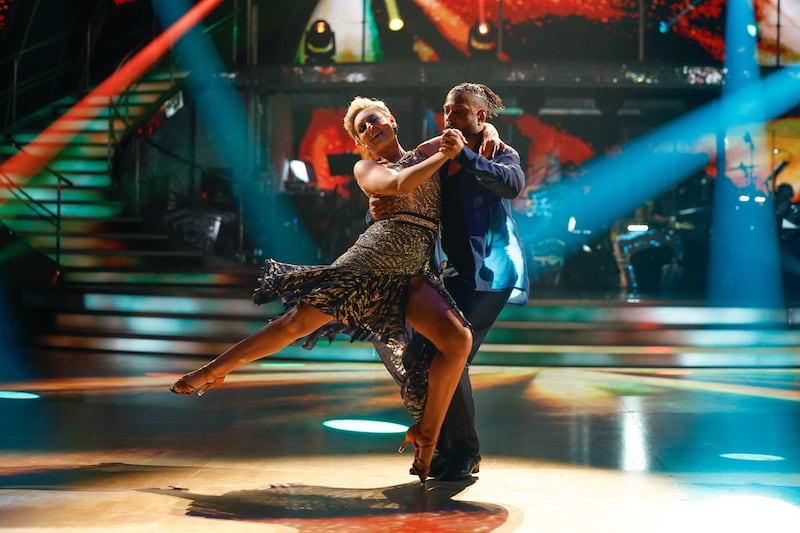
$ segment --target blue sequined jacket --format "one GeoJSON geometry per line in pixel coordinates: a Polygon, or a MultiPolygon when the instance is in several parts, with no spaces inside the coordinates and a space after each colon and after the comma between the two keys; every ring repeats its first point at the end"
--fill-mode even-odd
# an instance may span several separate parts
{"type": "Polygon", "coordinates": [[[474,272],[475,289],[481,291],[492,291],[513,288],[509,303],[527,303],[530,288],[523,247],[512,214],[511,200],[521,193],[525,185],[525,176],[520,164],[519,154],[510,146],[489,160],[465,146],[455,159],[461,168],[453,176],[448,175],[451,162],[446,163],[440,171],[443,203],[453,202],[453,195],[459,195],[464,223],[442,217],[441,245],[446,259],[451,262],[447,252],[461,246],[461,257],[471,255],[472,265],[454,266],[458,270],[474,272]],[[467,245],[471,253],[464,252],[467,245]]]}

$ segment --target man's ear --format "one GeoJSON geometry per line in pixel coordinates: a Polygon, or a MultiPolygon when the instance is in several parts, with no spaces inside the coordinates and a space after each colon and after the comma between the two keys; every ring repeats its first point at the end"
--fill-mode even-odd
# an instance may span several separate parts
{"type": "Polygon", "coordinates": [[[481,124],[485,123],[487,118],[488,118],[488,112],[482,109],[477,112],[477,117],[479,124],[481,124]]]}

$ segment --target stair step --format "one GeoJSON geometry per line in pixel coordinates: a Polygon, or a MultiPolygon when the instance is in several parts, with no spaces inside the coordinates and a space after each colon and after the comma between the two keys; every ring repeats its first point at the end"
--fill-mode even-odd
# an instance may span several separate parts
{"type": "MultiPolygon", "coordinates": [[[[106,218],[115,216],[121,214],[123,210],[123,205],[121,201],[107,201],[101,204],[95,203],[72,201],[61,202],[60,211],[62,216],[77,217],[87,217],[106,218]]],[[[18,215],[26,215],[34,213],[33,209],[28,202],[17,200],[9,200],[0,204],[0,217],[8,217],[18,215]]],[[[58,209],[58,205],[54,202],[43,202],[44,207],[52,213],[56,213],[58,209]]]]}
{"type": "Polygon", "coordinates": [[[168,82],[170,87],[184,79],[190,74],[186,71],[157,70],[147,74],[143,81],[164,83],[168,82]]]}
{"type": "MultiPolygon", "coordinates": [[[[104,188],[90,187],[64,186],[59,190],[58,186],[31,184],[30,183],[22,188],[25,193],[36,201],[46,204],[54,205],[58,200],[60,194],[61,202],[84,203],[101,203],[113,201],[112,196],[118,196],[119,192],[115,189],[108,187],[104,188]]],[[[12,191],[7,188],[0,188],[0,201],[4,202],[16,199],[18,191],[12,191]]]]}
{"type": "MultiPolygon", "coordinates": [[[[60,172],[61,176],[71,182],[73,187],[100,188],[111,188],[113,185],[113,180],[109,173],[107,172],[90,173],[60,172]]],[[[42,186],[57,187],[59,183],[59,177],[50,172],[42,172],[28,181],[25,186],[42,186]]],[[[62,182],[62,188],[69,188],[70,186],[62,182]]]]}
{"type": "MultiPolygon", "coordinates": [[[[57,143],[46,143],[34,142],[27,145],[22,153],[33,156],[58,154],[58,157],[65,158],[65,157],[74,158],[86,157],[93,158],[107,157],[111,151],[107,144],[107,140],[101,140],[96,143],[69,143],[65,145],[60,145],[57,143]]],[[[15,147],[6,145],[0,145],[0,156],[9,157],[14,155],[21,151],[15,147]]],[[[107,137],[104,133],[102,136],[107,137]]]]}
{"type": "Polygon", "coordinates": [[[682,345],[659,347],[657,352],[646,346],[630,346],[622,344],[603,346],[576,343],[566,345],[508,345],[483,343],[473,364],[524,366],[609,367],[644,368],[727,367],[750,368],[796,368],[800,363],[800,353],[782,348],[764,348],[748,346],[721,350],[715,347],[704,348],[682,345]]]}
{"type": "MultiPolygon", "coordinates": [[[[75,334],[70,333],[37,336],[36,340],[38,345],[52,353],[54,347],[61,351],[93,352],[142,353],[157,355],[183,355],[195,357],[214,357],[230,347],[232,341],[219,341],[185,338],[150,336],[145,337],[127,336],[87,336],[82,331],[75,334]]],[[[307,350],[299,346],[289,346],[280,351],[280,359],[323,360],[374,362],[378,360],[372,345],[368,343],[351,343],[345,339],[337,340],[330,344],[323,343],[313,351],[307,350]]]]}
{"type": "Polygon", "coordinates": [[[254,266],[252,271],[217,271],[213,270],[197,272],[150,269],[146,271],[121,270],[71,269],[65,271],[63,275],[64,282],[74,285],[81,284],[88,287],[93,284],[100,285],[115,285],[126,284],[130,286],[147,287],[155,285],[186,286],[196,287],[206,285],[212,285],[220,287],[229,286],[241,286],[245,285],[255,287],[257,275],[257,270],[254,266]]]}
{"type": "Polygon", "coordinates": [[[56,125],[51,132],[61,135],[65,135],[78,134],[84,132],[114,132],[118,134],[127,130],[130,128],[130,123],[124,119],[118,118],[113,119],[106,117],[83,117],[77,116],[60,117],[56,125]]]}
{"type": "Polygon", "coordinates": [[[17,144],[22,145],[21,149],[9,144],[0,146],[1,153],[12,155],[20,150],[25,151],[31,147],[32,143],[53,144],[62,144],[66,143],[75,144],[103,144],[108,142],[108,137],[107,132],[84,132],[78,133],[29,131],[31,132],[15,132],[11,137],[17,144]]]}
{"type": "Polygon", "coordinates": [[[107,103],[90,103],[80,108],[76,109],[68,105],[61,106],[59,109],[61,115],[71,110],[73,118],[90,119],[101,118],[107,120],[112,116],[119,117],[136,117],[140,116],[149,110],[152,106],[152,102],[134,102],[130,101],[126,103],[118,102],[113,110],[107,103]]]}
{"type": "Polygon", "coordinates": [[[643,329],[649,324],[654,328],[664,324],[682,325],[727,325],[742,327],[784,326],[792,322],[790,309],[773,308],[717,307],[697,305],[652,304],[644,305],[619,304],[605,303],[601,305],[575,301],[554,301],[547,305],[506,306],[498,318],[508,325],[518,321],[522,328],[529,327],[530,323],[557,324],[573,324],[577,323],[594,324],[604,327],[609,324],[621,323],[634,324],[643,329]]]}
{"type": "Polygon", "coordinates": [[[792,331],[761,329],[752,329],[747,326],[743,329],[734,328],[722,329],[701,327],[695,328],[673,328],[665,327],[653,330],[636,330],[627,325],[614,329],[597,327],[583,328],[571,330],[565,329],[554,331],[543,329],[531,323],[527,329],[506,329],[501,321],[486,336],[486,343],[524,345],[558,345],[565,346],[590,344],[594,346],[611,346],[618,345],[647,347],[652,351],[671,346],[690,346],[699,348],[735,349],[741,347],[773,347],[792,348],[800,344],[800,331],[792,331]]]}
{"type": "Polygon", "coordinates": [[[131,93],[136,94],[140,94],[149,92],[161,95],[170,90],[175,85],[175,81],[170,79],[154,79],[146,79],[132,86],[131,93]]]}
{"type": "Polygon", "coordinates": [[[103,158],[91,158],[83,160],[79,159],[58,158],[49,163],[48,167],[56,171],[64,173],[70,172],[77,173],[87,173],[92,172],[105,173],[109,173],[109,163],[107,159],[103,158]]]}
{"type": "Polygon", "coordinates": [[[196,285],[187,291],[186,285],[140,286],[133,285],[108,287],[62,283],[55,292],[51,287],[28,291],[23,297],[25,305],[39,309],[55,309],[58,316],[84,315],[111,316],[170,317],[199,319],[217,317],[227,320],[233,317],[248,317],[262,322],[264,317],[273,316],[281,312],[283,306],[278,302],[272,302],[259,306],[252,302],[252,287],[220,287],[213,285],[196,285]]]}
{"type": "Polygon", "coordinates": [[[65,158],[63,159],[55,159],[49,162],[42,170],[37,177],[33,178],[28,174],[23,174],[11,172],[7,173],[6,177],[13,182],[19,184],[23,184],[32,179],[39,179],[39,176],[44,177],[49,176],[54,178],[56,172],[68,179],[75,175],[109,175],[109,162],[107,158],[89,158],[83,159],[65,158]]]}
{"type": "MultiPolygon", "coordinates": [[[[76,249],[89,251],[93,249],[120,250],[127,250],[145,247],[163,249],[170,244],[167,235],[98,234],[86,235],[61,234],[60,241],[61,250],[76,249]]],[[[46,253],[53,254],[56,244],[56,237],[54,232],[50,234],[27,234],[16,232],[20,236],[25,238],[28,244],[46,253]]]]}
{"type": "MultiPolygon", "coordinates": [[[[186,314],[196,316],[204,315],[215,316],[222,315],[226,316],[245,315],[257,313],[260,306],[255,305],[251,299],[242,297],[206,297],[193,294],[178,294],[173,290],[172,294],[159,295],[104,292],[86,292],[83,296],[84,307],[86,311],[121,313],[153,313],[186,314]]],[[[270,308],[274,314],[277,307],[270,308]]]]}
{"type": "MultiPolygon", "coordinates": [[[[63,233],[114,232],[140,232],[144,220],[138,217],[107,217],[103,218],[62,216],[61,227],[63,233]]],[[[4,221],[9,228],[21,234],[38,233],[50,233],[55,230],[53,224],[42,218],[28,213],[24,213],[13,216],[4,217],[4,221]]]]}
{"type": "MultiPolygon", "coordinates": [[[[163,97],[163,93],[170,87],[166,86],[160,89],[154,84],[147,84],[144,89],[130,93],[126,93],[123,97],[117,98],[117,102],[121,101],[128,104],[152,104],[159,101],[163,97]]],[[[84,100],[86,104],[92,106],[109,105],[109,99],[105,96],[92,96],[84,100]]]]}
{"type": "MultiPolygon", "coordinates": [[[[66,269],[74,267],[93,268],[103,267],[108,268],[122,268],[141,267],[145,265],[151,265],[168,260],[177,265],[190,266],[194,263],[202,260],[203,255],[200,251],[152,250],[75,250],[61,249],[60,262],[62,267],[66,269]]],[[[51,259],[56,260],[53,252],[46,253],[51,259]]]]}
{"type": "MultiPolygon", "coordinates": [[[[189,317],[141,316],[128,314],[106,315],[88,314],[58,314],[56,320],[56,326],[61,331],[93,333],[99,331],[120,336],[136,335],[141,336],[179,336],[200,339],[228,340],[234,342],[253,333],[270,318],[261,309],[262,315],[258,317],[250,316],[246,317],[229,315],[225,317],[189,317]]],[[[251,307],[257,307],[251,303],[251,307]]]]}

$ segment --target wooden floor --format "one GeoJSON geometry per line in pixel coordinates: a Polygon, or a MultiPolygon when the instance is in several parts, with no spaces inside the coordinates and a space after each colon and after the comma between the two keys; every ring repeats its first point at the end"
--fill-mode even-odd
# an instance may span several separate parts
{"type": "Polygon", "coordinates": [[[78,353],[44,362],[33,371],[4,353],[15,373],[0,381],[0,417],[0,527],[21,531],[203,532],[207,531],[312,532],[463,532],[600,533],[800,531],[800,369],[587,368],[474,366],[472,370],[484,460],[479,474],[461,482],[429,481],[425,487],[407,473],[413,453],[397,454],[403,433],[360,433],[323,426],[329,420],[377,421],[405,426],[412,422],[400,405],[398,390],[382,367],[373,363],[264,362],[251,364],[231,375],[223,386],[197,398],[170,394],[169,383],[204,360],[124,355],[99,357],[78,353]]]}

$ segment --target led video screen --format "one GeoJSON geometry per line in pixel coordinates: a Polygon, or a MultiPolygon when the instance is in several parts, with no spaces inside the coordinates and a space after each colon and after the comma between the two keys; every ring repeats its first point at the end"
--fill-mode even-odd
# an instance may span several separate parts
{"type": "MultiPolygon", "coordinates": [[[[322,20],[328,24],[333,39],[322,47],[329,61],[336,63],[411,60],[430,62],[485,56],[510,61],[630,61],[710,63],[724,61],[727,0],[694,0],[690,2],[667,0],[544,0],[535,2],[436,0],[320,0],[306,26],[313,31],[312,22],[322,20]]],[[[800,60],[800,3],[775,0],[754,0],[752,24],[743,29],[756,36],[759,63],[763,65],[784,65],[800,60]]],[[[302,64],[311,61],[304,37],[297,52],[297,61],[302,64]]]]}

